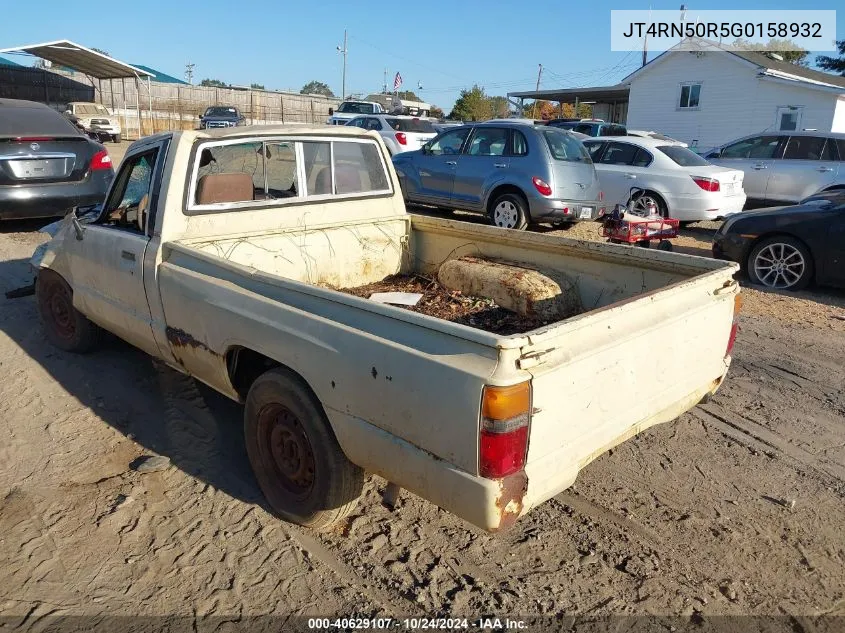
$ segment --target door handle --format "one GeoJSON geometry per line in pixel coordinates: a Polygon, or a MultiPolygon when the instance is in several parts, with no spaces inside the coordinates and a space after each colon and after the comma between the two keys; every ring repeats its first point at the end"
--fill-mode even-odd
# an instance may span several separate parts
{"type": "Polygon", "coordinates": [[[123,250],[121,254],[122,259],[135,262],[134,261],[136,260],[135,254],[131,252],[124,250],[123,250]]]}
{"type": "Polygon", "coordinates": [[[623,176],[628,179],[636,179],[637,177],[635,174],[627,173],[623,176]]]}
{"type": "Polygon", "coordinates": [[[827,167],[825,166],[821,166],[817,168],[817,171],[822,172],[832,172],[833,170],[833,168],[827,167]]]}
{"type": "Polygon", "coordinates": [[[457,164],[456,161],[446,161],[445,164],[448,165],[455,166],[457,164]]]}
{"type": "Polygon", "coordinates": [[[767,169],[768,167],[767,165],[761,164],[760,165],[759,163],[752,166],[752,169],[758,170],[767,169]]]}
{"type": "Polygon", "coordinates": [[[496,163],[495,162],[494,167],[499,168],[506,168],[508,165],[505,163],[496,163]]]}

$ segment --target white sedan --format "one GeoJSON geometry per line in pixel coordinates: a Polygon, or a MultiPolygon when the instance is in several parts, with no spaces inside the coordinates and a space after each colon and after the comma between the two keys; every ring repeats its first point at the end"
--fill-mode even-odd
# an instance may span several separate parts
{"type": "Polygon", "coordinates": [[[592,139],[583,141],[593,159],[605,199],[610,204],[627,204],[634,188],[641,191],[635,194],[635,208],[644,208],[652,201],[663,215],[687,222],[719,219],[742,210],[746,200],[743,184],[744,172],[713,165],[680,143],[651,138],[625,136],[592,139]]]}

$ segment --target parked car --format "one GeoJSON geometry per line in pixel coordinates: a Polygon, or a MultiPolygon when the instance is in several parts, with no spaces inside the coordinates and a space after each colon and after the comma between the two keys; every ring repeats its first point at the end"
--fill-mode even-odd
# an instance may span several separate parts
{"type": "Polygon", "coordinates": [[[49,217],[66,214],[72,207],[101,203],[114,174],[110,156],[103,145],[83,135],[66,117],[45,105],[29,101],[0,98],[0,215],[0,219],[49,217]]]}
{"type": "MultiPolygon", "coordinates": [[[[730,366],[739,290],[734,263],[512,231],[407,213],[382,139],[349,126],[268,126],[243,129],[167,132],[140,139],[129,148],[102,208],[46,226],[53,239],[38,246],[30,262],[36,272],[36,303],[47,339],[69,353],[91,350],[101,327],[242,404],[246,452],[270,510],[283,519],[314,528],[328,528],[350,516],[370,471],[487,531],[507,530],[521,516],[573,484],[580,470],[607,450],[653,425],[670,422],[718,389],[730,366]],[[491,257],[524,276],[530,267],[561,276],[584,309],[574,318],[559,318],[522,332],[506,335],[341,292],[400,272],[435,278],[441,265],[468,255],[491,257]]],[[[557,148],[560,130],[547,130],[552,136],[531,133],[530,151],[535,154],[548,137],[557,148]]]]}
{"type": "Polygon", "coordinates": [[[387,110],[381,103],[372,101],[363,101],[349,100],[341,103],[336,110],[333,108],[329,108],[329,118],[325,121],[329,125],[345,125],[353,119],[361,115],[369,115],[388,114],[387,110]]]}
{"type": "Polygon", "coordinates": [[[627,135],[627,130],[625,126],[620,124],[607,122],[599,120],[597,121],[591,121],[548,123],[553,127],[559,128],[581,133],[592,137],[615,136],[623,136],[627,135]]]}
{"type": "Polygon", "coordinates": [[[218,105],[208,107],[200,117],[200,129],[205,129],[235,127],[245,124],[245,118],[237,108],[233,106],[218,105]]]}
{"type": "Polygon", "coordinates": [[[584,146],[567,132],[546,126],[502,122],[467,125],[440,134],[417,151],[399,154],[393,158],[406,200],[450,209],[463,209],[485,213],[493,224],[502,228],[525,229],[529,223],[544,222],[567,224],[597,218],[603,205],[596,171],[584,146]]]}
{"type": "Polygon", "coordinates": [[[654,131],[637,130],[627,129],[627,135],[631,136],[647,138],[652,138],[658,140],[667,141],[687,147],[689,146],[688,144],[673,138],[654,131]]]}
{"type": "Polygon", "coordinates": [[[747,196],[754,204],[770,206],[796,203],[819,192],[845,187],[845,134],[814,132],[774,132],[748,136],[728,144],[705,155],[708,160],[715,164],[742,170],[745,174],[744,185],[747,196]]]}
{"type": "Polygon", "coordinates": [[[845,190],[835,190],[809,197],[799,205],[744,212],[733,216],[724,222],[715,234],[712,248],[714,257],[738,262],[753,283],[779,289],[797,290],[804,288],[814,281],[823,285],[845,287],[845,190]]]}
{"type": "Polygon", "coordinates": [[[592,156],[607,204],[627,204],[632,186],[644,191],[638,195],[635,204],[637,210],[644,209],[650,203],[654,203],[663,215],[690,222],[721,218],[742,210],[746,200],[743,188],[743,171],[715,166],[679,143],[640,137],[622,137],[607,140],[589,139],[582,141],[592,156]]]}
{"type": "Polygon", "coordinates": [[[112,115],[104,105],[90,102],[69,102],[63,114],[73,116],[87,133],[96,135],[99,141],[111,140],[116,143],[120,143],[122,131],[119,117],[112,115]]]}
{"type": "Polygon", "coordinates": [[[403,152],[417,150],[426,142],[436,136],[437,132],[431,122],[415,117],[380,115],[370,115],[354,118],[345,125],[378,132],[385,143],[391,156],[403,152]]]}

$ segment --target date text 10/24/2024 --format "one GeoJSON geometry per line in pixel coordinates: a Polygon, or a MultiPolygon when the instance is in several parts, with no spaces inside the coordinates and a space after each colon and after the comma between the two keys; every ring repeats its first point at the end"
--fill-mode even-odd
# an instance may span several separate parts
{"type": "Polygon", "coordinates": [[[373,630],[389,630],[393,629],[406,630],[482,630],[491,631],[526,630],[528,625],[525,621],[516,619],[491,617],[471,619],[465,618],[427,618],[423,617],[405,618],[308,618],[308,629],[318,631],[373,630]]]}

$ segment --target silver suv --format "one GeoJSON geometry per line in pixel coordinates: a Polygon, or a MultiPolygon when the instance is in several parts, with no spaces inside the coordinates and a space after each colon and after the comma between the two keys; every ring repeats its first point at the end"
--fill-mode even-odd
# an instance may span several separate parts
{"type": "Polygon", "coordinates": [[[492,122],[463,126],[445,131],[418,150],[394,155],[393,160],[406,201],[451,209],[461,209],[486,213],[494,225],[512,229],[525,229],[530,222],[565,224],[597,218],[603,203],[595,168],[589,154],[580,141],[567,132],[550,127],[518,123],[492,122]]]}
{"type": "Polygon", "coordinates": [[[743,186],[749,201],[770,206],[795,203],[822,191],[845,188],[845,134],[814,132],[782,132],[757,134],[740,139],[707,154],[705,158],[714,164],[739,169],[745,173],[743,186]]]}

